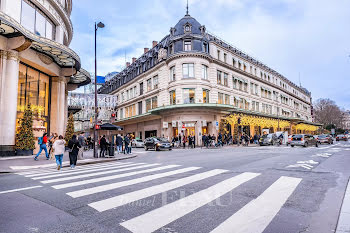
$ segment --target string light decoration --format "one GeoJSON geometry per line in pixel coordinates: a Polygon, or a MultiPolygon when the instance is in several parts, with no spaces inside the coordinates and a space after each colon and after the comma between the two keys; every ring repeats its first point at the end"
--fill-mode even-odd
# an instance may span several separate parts
{"type": "Polygon", "coordinates": [[[296,131],[297,130],[313,132],[317,131],[319,127],[318,126],[310,125],[302,123],[301,123],[295,126],[296,131]]]}
{"type": "Polygon", "coordinates": [[[290,122],[286,120],[279,120],[272,118],[256,116],[248,115],[240,113],[235,113],[226,117],[225,119],[229,124],[234,125],[236,124],[242,126],[259,126],[262,128],[275,128],[277,129],[278,127],[283,129],[284,128],[289,128],[290,126],[290,122]],[[240,124],[238,124],[238,120],[240,117],[240,124]]]}

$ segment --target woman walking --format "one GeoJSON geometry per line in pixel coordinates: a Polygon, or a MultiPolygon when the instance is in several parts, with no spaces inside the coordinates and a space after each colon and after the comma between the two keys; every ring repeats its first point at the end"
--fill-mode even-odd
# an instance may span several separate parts
{"type": "Polygon", "coordinates": [[[57,170],[60,170],[62,167],[62,163],[63,157],[65,150],[65,143],[66,143],[61,134],[58,139],[54,142],[52,147],[53,147],[54,152],[53,152],[55,156],[57,165],[57,170]]]}
{"type": "Polygon", "coordinates": [[[69,154],[70,162],[70,166],[72,169],[75,168],[77,160],[77,157],[79,152],[79,148],[81,148],[81,146],[78,140],[76,135],[73,135],[72,139],[68,142],[69,154]]]}

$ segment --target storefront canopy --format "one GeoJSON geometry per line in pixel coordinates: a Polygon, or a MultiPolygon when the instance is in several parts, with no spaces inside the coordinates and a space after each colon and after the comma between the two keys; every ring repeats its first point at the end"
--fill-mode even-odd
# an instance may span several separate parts
{"type": "Polygon", "coordinates": [[[104,123],[106,124],[102,124],[100,127],[101,130],[121,130],[123,129],[119,126],[114,125],[109,123],[104,123]]]}

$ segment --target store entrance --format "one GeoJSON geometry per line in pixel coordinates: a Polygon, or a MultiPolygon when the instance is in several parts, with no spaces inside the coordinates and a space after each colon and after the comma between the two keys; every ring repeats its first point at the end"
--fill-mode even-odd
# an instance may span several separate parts
{"type": "Polygon", "coordinates": [[[184,133],[186,137],[190,136],[191,135],[195,135],[195,127],[186,127],[184,133]]]}

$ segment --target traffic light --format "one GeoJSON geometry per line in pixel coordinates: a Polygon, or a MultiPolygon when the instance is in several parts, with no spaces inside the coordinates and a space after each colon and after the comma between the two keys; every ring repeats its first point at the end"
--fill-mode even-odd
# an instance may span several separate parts
{"type": "Polygon", "coordinates": [[[102,127],[99,125],[97,125],[95,126],[96,130],[98,130],[102,127]]]}
{"type": "Polygon", "coordinates": [[[112,112],[111,117],[115,118],[113,117],[116,117],[116,115],[117,114],[113,113],[112,112]]]}

